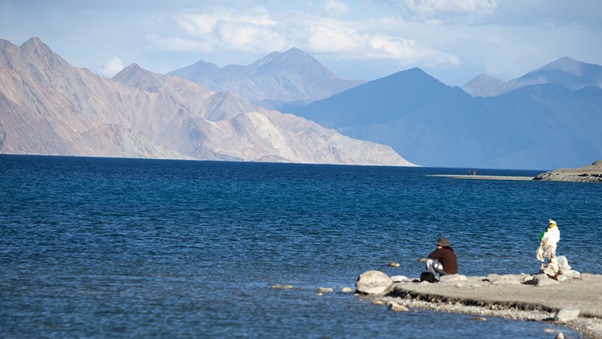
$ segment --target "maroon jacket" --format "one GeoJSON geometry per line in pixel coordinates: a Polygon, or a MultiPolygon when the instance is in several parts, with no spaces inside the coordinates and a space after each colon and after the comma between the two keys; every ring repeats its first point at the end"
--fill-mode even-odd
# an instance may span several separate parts
{"type": "Polygon", "coordinates": [[[433,259],[437,259],[442,264],[444,269],[447,274],[456,274],[458,271],[457,259],[455,253],[451,247],[443,247],[436,250],[430,254],[429,254],[428,258],[433,259]]]}

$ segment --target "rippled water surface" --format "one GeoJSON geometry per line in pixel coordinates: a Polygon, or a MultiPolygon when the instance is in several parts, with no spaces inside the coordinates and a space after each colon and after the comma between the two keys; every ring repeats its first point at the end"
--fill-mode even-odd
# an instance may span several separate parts
{"type": "MultiPolygon", "coordinates": [[[[544,328],[559,328],[549,324],[493,319],[481,323],[468,316],[421,311],[399,314],[340,292],[315,296],[318,287],[353,287],[358,274],[375,268],[391,275],[419,276],[423,266],[415,261],[434,249],[434,241],[440,236],[448,236],[458,255],[461,274],[476,275],[537,272],[539,265],[534,255],[538,235],[550,217],[558,221],[562,235],[557,254],[567,256],[574,270],[602,275],[602,263],[596,259],[602,238],[602,184],[513,181],[462,180],[431,176],[427,174],[463,174],[467,169],[369,167],[51,157],[0,155],[0,336],[5,337],[405,337],[440,336],[501,338],[516,337],[547,338],[544,328]],[[294,290],[271,290],[272,284],[293,284],[294,290]],[[390,260],[402,264],[397,268],[385,266],[390,260]]],[[[480,174],[533,176],[541,171],[478,170],[480,174]]],[[[565,329],[565,336],[577,337],[576,333],[565,329]]]]}

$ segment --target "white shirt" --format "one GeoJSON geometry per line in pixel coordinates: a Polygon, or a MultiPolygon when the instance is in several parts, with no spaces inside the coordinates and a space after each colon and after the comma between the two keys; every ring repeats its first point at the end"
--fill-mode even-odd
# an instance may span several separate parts
{"type": "Polygon", "coordinates": [[[560,232],[557,226],[549,228],[548,228],[544,234],[541,239],[541,243],[544,245],[553,246],[557,244],[560,240],[560,232]]]}

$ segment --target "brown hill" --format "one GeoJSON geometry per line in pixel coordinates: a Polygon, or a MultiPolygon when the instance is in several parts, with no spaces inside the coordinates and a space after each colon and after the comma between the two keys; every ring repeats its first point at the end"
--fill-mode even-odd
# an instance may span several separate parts
{"type": "Polygon", "coordinates": [[[39,38],[32,38],[19,47],[0,39],[0,153],[93,156],[169,158],[251,161],[379,165],[412,165],[387,146],[352,139],[301,118],[256,107],[228,92],[211,92],[187,80],[146,71],[135,65],[130,66],[111,79],[100,77],[87,70],[73,67],[52,51],[39,38]]]}

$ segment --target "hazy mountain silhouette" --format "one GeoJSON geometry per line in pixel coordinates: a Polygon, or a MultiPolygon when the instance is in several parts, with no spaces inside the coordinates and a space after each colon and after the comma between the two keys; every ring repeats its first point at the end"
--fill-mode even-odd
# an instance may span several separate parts
{"type": "Polygon", "coordinates": [[[528,73],[518,78],[506,82],[492,78],[483,74],[478,76],[462,87],[467,92],[474,96],[480,96],[484,97],[501,95],[508,92],[524,87],[533,85],[550,84],[558,85],[570,90],[577,90],[594,85],[602,81],[602,66],[580,62],[567,57],[560,59],[528,73]]]}
{"type": "Polygon", "coordinates": [[[492,97],[474,97],[459,88],[445,85],[419,69],[411,69],[366,83],[328,98],[314,102],[294,112],[299,115],[308,118],[351,137],[387,144],[411,161],[425,166],[533,169],[551,169],[561,167],[577,167],[599,158],[602,153],[602,89],[597,86],[588,86],[574,92],[564,87],[579,82],[572,77],[563,77],[555,71],[547,73],[549,81],[545,84],[526,85],[536,79],[535,74],[543,74],[541,70],[522,78],[523,86],[503,95],[492,97]]]}
{"type": "Polygon", "coordinates": [[[171,75],[179,76],[193,81],[200,85],[213,91],[229,90],[257,105],[285,112],[313,101],[322,99],[353,87],[364,82],[360,80],[345,80],[338,77],[314,58],[297,48],[292,48],[283,53],[274,52],[246,66],[236,65],[229,65],[221,68],[213,64],[202,61],[169,73],[171,75]]]}
{"type": "Polygon", "coordinates": [[[352,139],[305,119],[254,106],[230,92],[212,92],[186,79],[150,72],[133,63],[111,79],[98,76],[85,69],[74,68],[37,38],[32,38],[19,47],[0,39],[0,153],[129,157],[174,158],[218,160],[378,165],[411,165],[388,146],[352,139]]]}

